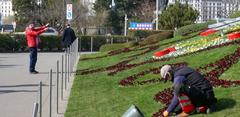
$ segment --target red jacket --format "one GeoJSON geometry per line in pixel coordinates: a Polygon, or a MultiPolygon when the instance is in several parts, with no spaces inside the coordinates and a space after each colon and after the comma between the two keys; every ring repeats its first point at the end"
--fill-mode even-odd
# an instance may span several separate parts
{"type": "Polygon", "coordinates": [[[26,36],[28,47],[37,47],[38,43],[38,38],[37,37],[42,33],[47,30],[47,27],[46,26],[42,26],[42,27],[36,29],[32,29],[27,27],[25,31],[26,35],[26,36]]]}

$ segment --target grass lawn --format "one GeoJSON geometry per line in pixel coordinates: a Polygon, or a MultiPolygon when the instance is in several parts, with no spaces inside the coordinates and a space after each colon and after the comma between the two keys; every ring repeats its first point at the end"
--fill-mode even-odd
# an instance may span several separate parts
{"type": "MultiPolygon", "coordinates": [[[[156,94],[164,89],[172,86],[171,83],[152,83],[144,85],[136,85],[124,87],[119,85],[119,81],[129,76],[151,68],[155,68],[165,64],[183,62],[187,62],[189,67],[197,68],[215,61],[218,60],[226,55],[233,53],[237,49],[238,45],[229,46],[213,49],[210,50],[175,58],[168,61],[151,63],[142,65],[118,72],[118,73],[112,76],[107,75],[108,71],[97,72],[92,74],[82,75],[77,75],[74,82],[71,92],[65,117],[119,117],[133,104],[137,105],[146,117],[150,117],[156,112],[164,106],[162,104],[157,102],[153,99],[156,94]]],[[[223,117],[236,117],[240,116],[240,104],[238,103],[240,100],[240,87],[224,88],[218,87],[214,89],[216,97],[219,99],[218,106],[218,112],[213,113],[208,115],[198,114],[193,116],[223,117]]],[[[90,70],[94,69],[106,67],[128,59],[127,57],[134,54],[139,53],[146,51],[146,49],[144,50],[134,51],[108,57],[97,59],[81,61],[79,63],[78,70],[88,69],[90,70]]],[[[154,52],[155,52],[171,45],[180,39],[173,39],[164,40],[158,43],[160,45],[159,49],[134,58],[135,59],[127,64],[129,64],[142,62],[150,59],[154,52]]],[[[240,63],[239,61],[237,64],[235,64],[223,74],[220,78],[225,79],[238,80],[240,72],[239,73],[240,63]]],[[[160,78],[160,75],[152,74],[148,74],[137,79],[136,81],[141,81],[156,78],[160,78]]],[[[84,55],[83,58],[102,56],[108,53],[98,53],[93,55],[84,55]]]]}

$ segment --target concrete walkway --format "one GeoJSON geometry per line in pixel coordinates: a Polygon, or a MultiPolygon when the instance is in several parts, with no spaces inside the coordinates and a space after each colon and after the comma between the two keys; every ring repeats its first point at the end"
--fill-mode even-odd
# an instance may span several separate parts
{"type": "MultiPolygon", "coordinates": [[[[64,113],[66,108],[68,96],[70,91],[70,87],[67,88],[67,90],[64,90],[64,98],[63,102],[59,97],[60,103],[60,107],[59,114],[56,113],[56,64],[57,60],[61,61],[62,53],[38,53],[38,59],[36,69],[41,73],[37,74],[29,74],[28,70],[29,62],[29,53],[0,53],[0,112],[2,117],[31,117],[32,115],[34,102],[38,101],[38,85],[41,80],[44,84],[43,89],[43,108],[42,113],[43,111],[42,117],[49,117],[49,75],[48,73],[52,68],[54,73],[53,76],[53,101],[52,110],[53,112],[52,117],[58,116],[59,117],[64,117],[63,112],[64,113]]],[[[71,77],[69,86],[71,86],[73,80],[71,77]]],[[[61,69],[61,63],[60,66],[61,69]]],[[[60,76],[61,79],[61,75],[60,76]]]]}

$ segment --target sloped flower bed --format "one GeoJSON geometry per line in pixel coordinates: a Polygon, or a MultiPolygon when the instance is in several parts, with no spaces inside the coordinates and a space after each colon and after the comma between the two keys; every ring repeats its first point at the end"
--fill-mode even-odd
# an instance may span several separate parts
{"type": "MultiPolygon", "coordinates": [[[[231,41],[227,43],[222,43],[224,44],[212,46],[201,50],[196,51],[192,53],[188,53],[175,57],[173,56],[168,58],[156,59],[151,59],[143,61],[142,62],[129,64],[129,62],[130,62],[136,59],[137,58],[131,58],[120,62],[110,66],[106,67],[105,67],[94,69],[79,70],[77,71],[77,75],[82,75],[91,74],[99,72],[103,72],[108,71],[107,75],[115,75],[117,73],[122,71],[131,69],[139,66],[148,64],[155,63],[163,61],[167,61],[171,59],[177,59],[175,58],[186,56],[190,54],[195,54],[200,52],[209,50],[221,47],[228,46],[236,44],[240,44],[240,40],[234,40],[236,41],[231,41]]],[[[149,81],[145,81],[138,83],[141,84],[144,82],[151,82],[150,79],[149,81]]],[[[157,79],[152,79],[152,81],[156,80],[157,79]]]]}
{"type": "Polygon", "coordinates": [[[111,71],[117,69],[122,68],[122,66],[124,66],[131,61],[135,59],[133,58],[129,59],[128,59],[120,62],[114,65],[113,65],[106,67],[105,67],[94,69],[88,70],[90,69],[84,70],[78,70],[76,74],[77,75],[84,75],[91,74],[99,72],[107,71],[111,71]]]}
{"type": "Polygon", "coordinates": [[[227,28],[223,29],[223,33],[228,34],[233,32],[240,31],[240,24],[227,28]]]}
{"type": "Polygon", "coordinates": [[[208,37],[204,37],[199,39],[193,39],[195,40],[181,42],[177,44],[174,46],[172,46],[176,49],[174,51],[165,53],[162,55],[158,56],[157,53],[158,53],[157,51],[153,57],[155,59],[159,59],[173,57],[179,56],[185,54],[191,53],[208,48],[212,46],[220,45],[232,41],[232,40],[227,39],[223,37],[219,37],[218,35],[212,35],[208,37]]]}
{"type": "Polygon", "coordinates": [[[235,40],[240,38],[240,32],[234,32],[236,33],[232,33],[228,35],[227,36],[229,40],[235,40]]]}
{"type": "Polygon", "coordinates": [[[124,53],[132,51],[134,51],[128,48],[124,48],[122,49],[111,51],[106,55],[95,57],[90,58],[86,58],[80,59],[82,61],[87,60],[91,60],[103,58],[112,56],[124,53]]]}
{"type": "Polygon", "coordinates": [[[136,56],[139,56],[155,50],[158,48],[158,45],[154,45],[154,46],[145,47],[145,48],[136,49],[136,51],[145,49],[149,49],[141,53],[127,57],[128,59],[118,63],[117,64],[106,67],[99,68],[95,69],[79,70],[77,71],[77,75],[83,75],[95,73],[99,72],[108,71],[109,71],[108,75],[113,75],[121,71],[133,68],[134,67],[135,67],[146,64],[154,62],[162,61],[160,60],[152,60],[152,59],[150,60],[138,63],[128,64],[130,62],[136,59],[135,55],[136,56]]]}
{"type": "Polygon", "coordinates": [[[159,48],[159,45],[155,45],[157,46],[151,46],[147,48],[149,49],[143,52],[138,54],[132,55],[126,58],[138,57],[137,56],[143,55],[150,52],[155,50],[159,48]]]}
{"type": "Polygon", "coordinates": [[[211,29],[209,29],[200,33],[201,36],[208,36],[212,34],[213,34],[219,30],[211,29]]]}
{"type": "Polygon", "coordinates": [[[160,46],[158,45],[154,45],[152,46],[144,47],[131,49],[129,48],[125,48],[112,51],[108,52],[108,54],[106,55],[95,57],[84,58],[80,59],[80,61],[91,60],[99,59],[112,56],[117,55],[124,53],[125,53],[129,52],[134,51],[134,52],[142,50],[147,49],[147,50],[143,52],[138,54],[132,55],[126,58],[130,58],[146,54],[147,53],[155,50],[160,46]]]}
{"type": "MultiPolygon", "coordinates": [[[[143,76],[150,73],[159,74],[160,74],[160,70],[162,66],[160,66],[156,68],[152,68],[138,73],[127,77],[128,78],[125,78],[119,82],[119,85],[124,86],[129,86],[134,85],[135,80],[142,76],[143,76]]],[[[143,82],[139,82],[136,84],[141,85],[148,83],[148,82],[152,83],[161,82],[163,81],[160,79],[158,80],[151,80],[143,82]]],[[[182,63],[171,64],[174,66],[185,66],[188,64],[184,62],[182,63]]]]}

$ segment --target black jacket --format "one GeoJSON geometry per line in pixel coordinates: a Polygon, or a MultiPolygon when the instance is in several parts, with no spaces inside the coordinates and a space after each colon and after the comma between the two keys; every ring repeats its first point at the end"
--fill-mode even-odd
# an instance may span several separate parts
{"type": "Polygon", "coordinates": [[[173,75],[174,73],[174,77],[179,76],[183,76],[187,78],[186,82],[184,84],[188,86],[195,87],[202,90],[207,90],[212,89],[212,87],[209,81],[206,79],[199,73],[191,68],[187,67],[181,67],[179,68],[175,68],[173,72],[174,72],[173,75]]]}
{"type": "Polygon", "coordinates": [[[184,82],[183,86],[179,86],[177,91],[177,94],[179,90],[179,92],[183,92],[187,93],[190,98],[194,104],[195,105],[199,105],[203,104],[205,105],[209,105],[213,104],[217,102],[217,100],[215,97],[212,86],[209,81],[205,78],[201,74],[194,70],[188,67],[179,67],[181,68],[176,68],[173,70],[174,78],[175,78],[178,76],[183,76],[187,79],[184,82]],[[201,104],[198,104],[199,103],[201,104]]]}
{"type": "Polygon", "coordinates": [[[69,47],[73,42],[76,38],[76,36],[74,30],[71,28],[69,27],[65,29],[63,33],[63,35],[62,42],[65,47],[69,47]]]}

